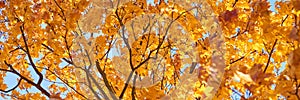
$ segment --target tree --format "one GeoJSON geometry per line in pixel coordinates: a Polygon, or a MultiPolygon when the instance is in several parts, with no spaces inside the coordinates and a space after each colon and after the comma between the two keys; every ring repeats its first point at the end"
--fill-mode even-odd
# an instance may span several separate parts
{"type": "Polygon", "coordinates": [[[0,63],[0,89],[2,98],[21,99],[131,99],[232,99],[238,98],[245,99],[300,99],[299,89],[300,85],[298,69],[300,60],[299,37],[299,24],[300,4],[298,0],[269,2],[265,0],[209,0],[205,1],[195,0],[156,0],[152,1],[142,0],[116,0],[100,0],[96,1],[80,0],[54,0],[46,1],[36,0],[30,1],[14,0],[0,1],[1,38],[0,63]],[[6,84],[10,81],[16,84],[6,84]]]}

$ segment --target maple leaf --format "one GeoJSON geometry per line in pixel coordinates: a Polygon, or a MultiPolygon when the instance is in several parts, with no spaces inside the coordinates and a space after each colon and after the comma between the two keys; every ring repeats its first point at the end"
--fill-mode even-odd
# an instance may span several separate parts
{"type": "Polygon", "coordinates": [[[4,8],[5,6],[5,1],[0,1],[0,8],[4,8]]]}
{"type": "Polygon", "coordinates": [[[300,68],[300,48],[297,48],[297,49],[291,52],[288,59],[288,63],[290,66],[295,68],[298,69],[300,68]]]}
{"type": "Polygon", "coordinates": [[[239,80],[246,82],[253,82],[253,81],[250,75],[249,74],[245,74],[241,72],[236,72],[236,75],[235,73],[234,78],[236,81],[239,80]]]}
{"type": "Polygon", "coordinates": [[[295,9],[298,11],[300,10],[300,5],[299,0],[291,0],[292,3],[295,9]]]}
{"type": "Polygon", "coordinates": [[[153,4],[146,0],[97,0],[93,1],[87,0],[52,0],[48,1],[38,0],[1,0],[0,5],[1,10],[0,19],[0,90],[2,98],[19,99],[80,99],[108,99],[186,99],[190,100],[211,98],[214,96],[218,99],[230,99],[234,96],[244,99],[299,99],[300,70],[299,27],[300,4],[298,0],[272,2],[265,0],[209,0],[205,1],[193,0],[154,0],[153,4]],[[218,65],[224,56],[225,69],[218,65]],[[35,94],[31,91],[21,92],[31,88],[36,88],[35,94]],[[14,86],[6,85],[8,81],[15,82],[14,86]],[[227,48],[222,49],[223,43],[227,48]]]}
{"type": "Polygon", "coordinates": [[[290,33],[289,38],[294,39],[292,40],[300,41],[300,38],[298,29],[295,27],[293,27],[290,33]]]}
{"type": "Polygon", "coordinates": [[[230,11],[228,10],[226,10],[223,14],[219,15],[219,19],[226,22],[229,22],[234,21],[232,20],[238,17],[238,11],[239,10],[235,9],[230,11]]]}

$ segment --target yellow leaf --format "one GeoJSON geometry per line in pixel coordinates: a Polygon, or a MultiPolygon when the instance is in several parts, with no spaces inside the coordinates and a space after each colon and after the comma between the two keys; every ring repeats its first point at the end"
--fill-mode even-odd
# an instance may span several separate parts
{"type": "Polygon", "coordinates": [[[56,80],[56,76],[53,74],[52,74],[47,77],[50,81],[55,81],[56,80]]]}
{"type": "Polygon", "coordinates": [[[237,78],[242,80],[246,82],[253,82],[253,81],[250,75],[249,74],[245,74],[241,72],[237,71],[235,74],[235,78],[236,76],[237,78]]]}

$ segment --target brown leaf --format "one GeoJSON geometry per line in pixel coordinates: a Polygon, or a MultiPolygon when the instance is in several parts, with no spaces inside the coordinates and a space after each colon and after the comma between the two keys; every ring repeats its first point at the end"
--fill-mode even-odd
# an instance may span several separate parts
{"type": "Polygon", "coordinates": [[[0,1],[0,8],[4,8],[5,6],[5,2],[4,1],[0,1]]]}
{"type": "Polygon", "coordinates": [[[298,29],[295,27],[293,27],[290,33],[289,38],[293,40],[300,41],[299,34],[298,33],[298,29]]]}
{"type": "Polygon", "coordinates": [[[238,17],[238,11],[239,10],[235,9],[231,11],[227,10],[221,15],[220,14],[219,19],[225,21],[225,22],[229,22],[233,20],[233,19],[238,17]]]}
{"type": "Polygon", "coordinates": [[[292,3],[296,11],[297,9],[297,11],[300,10],[300,0],[292,0],[292,3]]]}
{"type": "Polygon", "coordinates": [[[288,58],[288,64],[292,67],[300,67],[300,48],[297,49],[291,52],[288,58]]]}
{"type": "Polygon", "coordinates": [[[60,96],[60,91],[59,93],[53,94],[50,98],[50,100],[63,100],[60,96]]]}

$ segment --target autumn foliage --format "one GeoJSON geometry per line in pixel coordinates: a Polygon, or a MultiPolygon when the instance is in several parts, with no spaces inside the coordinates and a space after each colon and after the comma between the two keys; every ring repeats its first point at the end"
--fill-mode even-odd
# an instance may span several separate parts
{"type": "Polygon", "coordinates": [[[246,0],[112,0],[0,0],[0,92],[1,98],[8,99],[97,99],[130,99],[134,100],[147,99],[186,99],[190,100],[215,99],[277,99],[300,100],[300,78],[300,50],[299,46],[300,38],[299,31],[300,27],[300,1],[296,0],[286,1],[246,0]]]}

